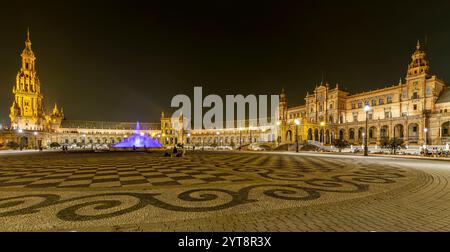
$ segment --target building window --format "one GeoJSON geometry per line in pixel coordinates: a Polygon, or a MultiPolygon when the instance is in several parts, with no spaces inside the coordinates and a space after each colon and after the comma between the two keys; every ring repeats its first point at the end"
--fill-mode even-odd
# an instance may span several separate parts
{"type": "Polygon", "coordinates": [[[417,92],[414,92],[413,95],[412,99],[419,99],[419,96],[417,92]]]}
{"type": "Polygon", "coordinates": [[[377,101],[375,100],[376,99],[372,100],[372,106],[376,106],[377,105],[377,101]]]}
{"type": "Polygon", "coordinates": [[[379,99],[379,105],[383,105],[384,103],[384,99],[379,99]]]}
{"type": "Polygon", "coordinates": [[[353,116],[353,122],[357,122],[358,120],[358,113],[354,113],[353,116]]]}
{"type": "Polygon", "coordinates": [[[415,110],[417,110],[417,105],[415,103],[413,106],[414,111],[415,110]]]}
{"type": "Polygon", "coordinates": [[[358,108],[362,108],[362,101],[359,101],[358,104],[358,108]]]}
{"type": "Polygon", "coordinates": [[[388,96],[387,98],[387,102],[388,104],[392,103],[392,96],[388,96]]]}
{"type": "Polygon", "coordinates": [[[356,107],[356,106],[355,102],[352,102],[352,109],[355,109],[356,107]]]}
{"type": "Polygon", "coordinates": [[[387,111],[385,113],[385,118],[390,118],[390,113],[391,112],[387,111]]]}
{"type": "Polygon", "coordinates": [[[373,115],[374,114],[370,113],[368,115],[369,120],[372,120],[373,119],[373,115]]]}
{"type": "Polygon", "coordinates": [[[354,140],[355,138],[355,133],[353,129],[351,129],[349,133],[349,139],[354,140]]]}

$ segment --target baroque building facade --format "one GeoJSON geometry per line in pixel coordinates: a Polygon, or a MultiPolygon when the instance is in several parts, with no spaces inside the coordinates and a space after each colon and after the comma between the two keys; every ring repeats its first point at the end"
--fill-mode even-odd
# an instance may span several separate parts
{"type": "Polygon", "coordinates": [[[332,143],[334,139],[346,140],[351,144],[363,144],[367,119],[368,144],[379,146],[384,139],[400,138],[408,145],[421,145],[425,144],[438,145],[445,145],[450,143],[450,87],[435,75],[430,74],[430,66],[424,50],[418,42],[407,69],[406,76],[397,83],[389,87],[357,94],[351,94],[338,86],[332,87],[327,83],[322,83],[316,87],[313,93],[307,95],[305,99],[305,105],[288,108],[286,95],[283,91],[280,97],[280,136],[285,143],[294,143],[297,135],[299,142],[314,141],[327,145],[332,143]],[[298,125],[294,124],[296,120],[302,122],[298,125]],[[365,108],[368,104],[369,108],[366,114],[365,108]]]}
{"type": "Polygon", "coordinates": [[[13,88],[14,100],[10,109],[10,115],[11,125],[13,129],[44,131],[49,130],[60,125],[64,116],[62,107],[60,111],[55,103],[52,113],[47,114],[45,113],[43,104],[44,98],[41,92],[41,85],[36,68],[36,58],[32,48],[29,31],[28,31],[24,49],[21,55],[21,67],[16,77],[16,82],[13,88]]]}
{"type": "MultiPolygon", "coordinates": [[[[182,115],[174,120],[163,113],[159,122],[151,123],[140,123],[140,134],[147,134],[165,146],[171,146],[181,143],[199,147],[214,146],[226,146],[235,148],[255,143],[267,145],[274,147],[296,143],[316,142],[316,144],[331,145],[335,139],[347,140],[350,144],[357,145],[363,144],[367,118],[368,145],[379,146],[384,139],[401,138],[409,146],[419,146],[427,143],[433,145],[444,145],[450,143],[450,89],[443,80],[430,73],[430,66],[425,52],[418,42],[404,79],[389,87],[357,94],[351,94],[337,85],[333,87],[322,81],[312,92],[307,94],[304,105],[292,107],[288,107],[288,97],[284,89],[279,96],[279,117],[269,126],[252,126],[246,121],[243,128],[207,129],[184,130],[180,125],[184,125],[185,119],[182,115]],[[364,109],[367,105],[371,108],[367,113],[364,109]]],[[[44,98],[41,92],[41,85],[36,68],[36,57],[32,49],[30,37],[28,32],[24,50],[21,55],[21,67],[17,75],[13,91],[14,97],[10,111],[11,126],[7,130],[0,126],[0,146],[13,141],[26,148],[48,147],[52,143],[75,146],[112,145],[121,141],[136,133],[136,122],[111,122],[66,120],[63,110],[56,105],[50,113],[44,112],[44,98]]]]}

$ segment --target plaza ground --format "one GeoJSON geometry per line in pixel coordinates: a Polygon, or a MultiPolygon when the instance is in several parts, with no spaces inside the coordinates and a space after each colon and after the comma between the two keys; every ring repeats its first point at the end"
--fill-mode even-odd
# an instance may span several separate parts
{"type": "Polygon", "coordinates": [[[0,231],[243,231],[450,231],[450,198],[448,180],[450,176],[450,161],[442,161],[385,157],[367,157],[335,154],[289,153],[195,152],[181,158],[168,158],[156,153],[76,153],[45,152],[41,153],[4,153],[0,155],[0,231]]]}

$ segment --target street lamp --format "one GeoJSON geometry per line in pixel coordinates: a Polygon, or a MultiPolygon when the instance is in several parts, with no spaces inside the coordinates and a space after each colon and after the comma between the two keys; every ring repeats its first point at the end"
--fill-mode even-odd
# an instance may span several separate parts
{"type": "Polygon", "coordinates": [[[37,149],[38,148],[37,144],[37,140],[38,132],[33,132],[33,133],[35,140],[35,148],[37,149]]]}
{"type": "Polygon", "coordinates": [[[324,129],[325,123],[323,120],[320,124],[321,128],[321,143],[323,146],[325,141],[324,140],[325,135],[324,132],[325,134],[324,129]]]}
{"type": "Polygon", "coordinates": [[[426,150],[427,147],[427,136],[428,128],[424,128],[424,135],[425,133],[424,140],[424,146],[426,150]]]}
{"type": "Polygon", "coordinates": [[[299,150],[298,135],[298,126],[300,125],[300,121],[299,119],[295,119],[296,129],[296,133],[295,137],[296,143],[296,151],[298,154],[299,150]]]}
{"type": "Polygon", "coordinates": [[[277,134],[276,135],[277,138],[276,141],[277,146],[279,146],[281,138],[280,140],[281,131],[280,128],[281,123],[282,122],[278,121],[276,123],[277,128],[276,129],[277,134]]]}
{"type": "Polygon", "coordinates": [[[368,138],[367,140],[368,134],[368,113],[370,110],[371,109],[369,105],[366,105],[364,109],[364,110],[366,114],[366,122],[365,133],[364,140],[365,138],[364,151],[364,156],[368,156],[368,138]]]}
{"type": "Polygon", "coordinates": [[[243,129],[239,128],[239,151],[241,151],[242,141],[242,130],[243,129]]]}

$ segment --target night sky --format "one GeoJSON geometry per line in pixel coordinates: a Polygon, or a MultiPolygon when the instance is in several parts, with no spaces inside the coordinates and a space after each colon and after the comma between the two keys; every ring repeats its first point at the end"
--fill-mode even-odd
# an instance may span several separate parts
{"type": "Polygon", "coordinates": [[[351,1],[294,1],[290,2],[274,1],[182,1],[9,1],[2,3],[0,18],[0,121],[6,122],[13,97],[11,92],[20,63],[27,27],[30,27],[34,51],[38,58],[37,67],[48,109],[56,102],[63,105],[67,119],[123,121],[158,121],[162,110],[168,110],[172,96],[181,93],[193,96],[193,85],[203,85],[205,94],[278,94],[282,87],[287,89],[290,106],[302,104],[307,91],[312,91],[322,78],[322,72],[331,85],[338,83],[353,93],[395,84],[403,77],[418,39],[427,44],[426,48],[431,64],[431,70],[444,80],[450,79],[450,4],[446,1],[376,1],[351,1]]]}

